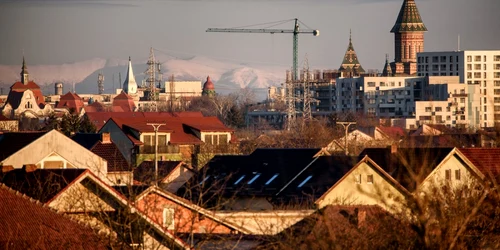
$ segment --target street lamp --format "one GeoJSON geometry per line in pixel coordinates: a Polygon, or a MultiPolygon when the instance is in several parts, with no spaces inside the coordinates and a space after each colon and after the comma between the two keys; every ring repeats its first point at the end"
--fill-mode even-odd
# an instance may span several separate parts
{"type": "Polygon", "coordinates": [[[158,131],[161,126],[167,124],[161,123],[147,123],[147,125],[149,125],[153,127],[155,132],[155,186],[158,186],[158,131]]]}
{"type": "Polygon", "coordinates": [[[345,130],[345,154],[348,155],[348,142],[347,138],[348,134],[348,129],[350,125],[354,125],[357,123],[355,122],[337,122],[337,124],[339,124],[343,126],[345,130]]]}

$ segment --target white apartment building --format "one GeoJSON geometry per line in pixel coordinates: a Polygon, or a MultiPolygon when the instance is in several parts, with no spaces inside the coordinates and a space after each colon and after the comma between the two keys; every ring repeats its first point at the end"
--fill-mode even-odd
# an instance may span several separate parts
{"type": "Polygon", "coordinates": [[[176,99],[178,99],[182,97],[201,97],[202,93],[202,82],[200,81],[165,81],[165,89],[166,99],[169,100],[171,95],[172,96],[176,99]]]}
{"type": "Polygon", "coordinates": [[[426,52],[418,53],[417,58],[417,72],[418,76],[459,76],[460,83],[479,86],[480,98],[479,104],[480,110],[480,127],[491,127],[496,124],[500,124],[500,50],[481,51],[467,50],[465,51],[433,52],[426,52]]]}
{"type": "Polygon", "coordinates": [[[432,97],[425,101],[416,101],[416,119],[414,126],[409,127],[418,127],[424,124],[441,124],[449,127],[468,128],[480,128],[480,117],[479,104],[480,98],[479,85],[468,85],[458,83],[459,77],[455,75],[455,82],[450,82],[441,84],[436,81],[430,80],[431,83],[427,86],[426,91],[432,97]]]}

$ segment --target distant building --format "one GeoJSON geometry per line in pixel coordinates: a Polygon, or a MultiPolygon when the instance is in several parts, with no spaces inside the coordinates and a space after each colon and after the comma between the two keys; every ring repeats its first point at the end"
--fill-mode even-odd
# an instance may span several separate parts
{"type": "Polygon", "coordinates": [[[20,74],[21,80],[13,84],[10,88],[7,100],[3,108],[2,113],[5,116],[11,118],[17,118],[23,116],[32,118],[46,117],[52,110],[51,106],[45,104],[44,97],[40,88],[34,81],[30,81],[29,76],[24,57],[23,60],[22,70],[20,74]]]}
{"type": "Polygon", "coordinates": [[[355,77],[365,73],[365,71],[361,65],[359,61],[358,57],[354,49],[352,42],[352,37],[350,33],[349,40],[349,44],[343,60],[341,65],[339,69],[339,73],[340,72],[342,77],[355,77]]]}
{"type": "Polygon", "coordinates": [[[137,94],[137,87],[138,87],[134,76],[132,66],[131,59],[129,56],[129,60],[127,72],[125,80],[123,83],[123,91],[127,94],[132,96],[137,94]]]}
{"type": "Polygon", "coordinates": [[[391,33],[394,33],[395,45],[395,60],[391,64],[392,72],[397,75],[415,75],[417,72],[417,53],[424,51],[424,34],[427,30],[422,20],[414,0],[404,0],[395,24],[391,30],[391,33]]]}
{"type": "Polygon", "coordinates": [[[84,104],[83,99],[78,95],[75,93],[69,92],[66,94],[61,96],[60,100],[57,103],[55,108],[58,109],[66,109],[70,113],[72,109],[74,113],[75,114],[81,114],[85,111],[83,110],[84,104]]]}
{"type": "Polygon", "coordinates": [[[216,94],[214,85],[210,78],[210,76],[208,76],[206,81],[203,86],[203,88],[202,95],[205,96],[213,97],[216,94]]]}
{"type": "Polygon", "coordinates": [[[480,121],[481,127],[491,127],[500,124],[500,50],[482,51],[467,50],[463,51],[424,52],[418,54],[418,75],[423,76],[459,76],[460,82],[470,85],[475,85],[479,86],[480,95],[482,99],[480,103],[480,121]]]}

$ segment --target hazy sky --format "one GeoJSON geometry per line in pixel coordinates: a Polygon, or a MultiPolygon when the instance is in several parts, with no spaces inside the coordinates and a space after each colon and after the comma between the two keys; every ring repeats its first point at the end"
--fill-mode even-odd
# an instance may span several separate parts
{"type": "MultiPolygon", "coordinates": [[[[148,55],[150,46],[173,55],[198,55],[231,60],[244,63],[261,62],[286,66],[291,66],[292,56],[292,34],[252,34],[206,33],[208,27],[228,28],[298,18],[308,26],[321,32],[319,38],[304,34],[299,36],[299,54],[301,63],[307,52],[311,68],[338,68],[348,44],[349,29],[352,29],[353,42],[361,63],[365,69],[382,69],[386,52],[394,57],[393,34],[389,33],[395,21],[403,0],[220,0],[94,1],[0,1],[0,64],[20,64],[23,51],[29,64],[60,64],[96,58],[111,58],[126,59],[129,55],[143,61],[148,55]]],[[[425,51],[452,50],[457,49],[457,37],[460,33],[462,49],[500,49],[500,0],[416,0],[421,16],[429,31],[425,35],[425,51]]],[[[293,29],[291,22],[274,28],[293,29]]]]}

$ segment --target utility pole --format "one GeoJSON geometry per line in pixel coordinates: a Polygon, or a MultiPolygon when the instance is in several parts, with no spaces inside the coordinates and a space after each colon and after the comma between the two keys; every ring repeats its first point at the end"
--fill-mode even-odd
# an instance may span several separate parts
{"type": "Polygon", "coordinates": [[[152,126],[155,132],[155,186],[158,186],[158,131],[161,126],[166,125],[165,123],[147,123],[147,125],[152,126]]]}
{"type": "Polygon", "coordinates": [[[345,130],[345,154],[348,155],[348,138],[347,140],[348,134],[348,129],[350,125],[354,125],[357,123],[355,122],[337,122],[337,124],[339,124],[343,126],[345,130]]]}

